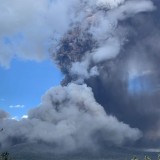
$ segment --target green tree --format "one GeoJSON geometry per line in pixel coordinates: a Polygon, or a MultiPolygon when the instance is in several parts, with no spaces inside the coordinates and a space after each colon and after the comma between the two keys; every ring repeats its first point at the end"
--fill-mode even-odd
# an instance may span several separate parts
{"type": "Polygon", "coordinates": [[[156,159],[160,160],[160,153],[158,153],[158,158],[156,159]]]}
{"type": "Polygon", "coordinates": [[[139,160],[135,155],[131,160],[139,160]]]}
{"type": "Polygon", "coordinates": [[[9,160],[9,153],[7,152],[3,152],[0,157],[0,160],[9,160]]]}
{"type": "Polygon", "coordinates": [[[148,156],[145,156],[144,160],[150,160],[152,159],[148,156]]]}

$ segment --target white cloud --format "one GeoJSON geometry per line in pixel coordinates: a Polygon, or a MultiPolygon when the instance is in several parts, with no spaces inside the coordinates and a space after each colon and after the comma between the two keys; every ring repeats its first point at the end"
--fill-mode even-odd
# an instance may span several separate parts
{"type": "Polygon", "coordinates": [[[13,120],[19,121],[19,118],[16,116],[15,116],[10,119],[13,120]]]}
{"type": "Polygon", "coordinates": [[[25,119],[29,118],[28,117],[28,115],[24,115],[20,118],[25,119]]]}
{"type": "Polygon", "coordinates": [[[9,108],[14,108],[21,109],[25,107],[25,105],[21,105],[17,104],[19,105],[10,105],[9,108]]]}
{"type": "Polygon", "coordinates": [[[0,65],[4,67],[9,67],[9,64],[12,58],[16,57],[24,59],[40,61],[44,59],[49,57],[48,49],[51,45],[51,38],[55,38],[53,33],[63,33],[66,29],[68,25],[69,19],[68,13],[69,5],[71,5],[72,0],[67,1],[67,2],[63,0],[59,1],[40,0],[36,1],[30,0],[16,0],[12,1],[8,0],[0,0],[1,5],[0,6],[1,13],[0,18],[1,23],[0,34],[0,65]]]}

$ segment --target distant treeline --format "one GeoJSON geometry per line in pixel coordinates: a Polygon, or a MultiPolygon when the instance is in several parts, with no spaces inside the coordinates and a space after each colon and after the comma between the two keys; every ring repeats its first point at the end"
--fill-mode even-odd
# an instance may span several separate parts
{"type": "MultiPolygon", "coordinates": [[[[145,155],[144,160],[152,160],[152,158],[148,156],[146,156],[145,155]]],[[[136,156],[135,156],[130,160],[141,160],[136,156]]],[[[160,160],[160,152],[157,157],[157,160],[160,160]]]]}
{"type": "MultiPolygon", "coordinates": [[[[8,152],[4,152],[0,154],[0,160],[12,160],[11,157],[10,157],[8,152]]],[[[144,157],[145,158],[141,160],[153,160],[155,159],[152,159],[152,158],[148,156],[144,156],[144,157]]],[[[136,156],[132,156],[134,157],[130,159],[133,160],[140,160],[142,159],[140,159],[136,156]]],[[[157,159],[156,160],[160,160],[160,152],[157,156],[157,159]]]]}

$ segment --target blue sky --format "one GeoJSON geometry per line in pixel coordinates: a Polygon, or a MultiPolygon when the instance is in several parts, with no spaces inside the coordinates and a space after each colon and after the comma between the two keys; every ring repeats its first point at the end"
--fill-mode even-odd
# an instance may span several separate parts
{"type": "Polygon", "coordinates": [[[20,117],[26,114],[27,114],[28,110],[36,106],[40,103],[41,99],[41,97],[47,90],[48,89],[53,86],[59,85],[62,78],[62,76],[60,72],[52,62],[48,60],[42,62],[28,61],[23,61],[15,59],[14,59],[11,64],[9,69],[6,69],[0,66],[0,107],[11,114],[12,117],[20,117]]]}
{"type": "Polygon", "coordinates": [[[0,108],[10,113],[12,117],[20,117],[26,114],[28,110],[38,105],[41,101],[41,97],[49,88],[60,84],[62,76],[58,69],[55,67],[54,63],[50,61],[50,55],[49,50],[54,48],[57,42],[57,37],[54,41],[55,33],[60,36],[65,32],[67,27],[68,27],[67,18],[68,17],[66,8],[68,3],[61,5],[61,2],[55,1],[56,5],[52,3],[52,0],[41,0],[33,2],[33,0],[22,1],[20,0],[14,0],[14,3],[9,0],[5,0],[0,7],[3,13],[0,17],[1,22],[0,35],[0,108]]]}
{"type": "Polygon", "coordinates": [[[129,79],[128,84],[128,91],[132,94],[138,94],[145,93],[149,92],[152,88],[152,87],[148,78],[146,77],[142,77],[138,76],[140,77],[136,77],[132,79],[129,79]]]}

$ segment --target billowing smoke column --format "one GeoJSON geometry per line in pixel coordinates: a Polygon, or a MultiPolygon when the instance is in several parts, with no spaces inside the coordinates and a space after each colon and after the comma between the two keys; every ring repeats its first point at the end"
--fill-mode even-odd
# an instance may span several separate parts
{"type": "MultiPolygon", "coordinates": [[[[149,117],[154,111],[148,113],[148,108],[142,112],[144,108],[141,104],[135,105],[135,98],[140,101],[138,96],[134,94],[137,90],[132,89],[136,78],[141,76],[150,74],[154,69],[153,65],[147,61],[144,66],[137,57],[137,53],[133,54],[134,52],[130,43],[127,38],[130,32],[133,32],[131,26],[129,25],[135,16],[147,14],[145,12],[151,11],[155,9],[153,3],[149,0],[94,0],[90,1],[80,0],[70,0],[68,6],[69,22],[69,26],[64,34],[58,34],[58,39],[56,36],[52,52],[54,60],[60,68],[65,76],[61,86],[50,89],[43,97],[40,106],[30,111],[27,119],[23,119],[19,121],[8,119],[6,113],[0,111],[0,123],[4,130],[1,134],[0,139],[1,147],[9,146],[22,143],[38,142],[42,142],[51,144],[55,147],[55,151],[72,151],[76,149],[87,148],[91,148],[96,149],[104,145],[127,145],[131,142],[135,142],[143,136],[148,137],[151,135],[149,128],[145,127],[143,118],[148,121],[145,117],[139,118],[143,115],[149,117]]],[[[157,131],[154,137],[158,138],[159,129],[156,126],[157,131]]],[[[148,60],[144,53],[139,57],[143,57],[148,60]]],[[[148,98],[148,95],[142,94],[142,97],[148,98]]],[[[150,82],[150,78],[146,82],[146,86],[150,82]]],[[[156,118],[150,122],[157,122],[156,118]]],[[[136,86],[140,86],[136,82],[136,86]]],[[[147,87],[140,87],[143,88],[147,89],[147,87]]],[[[140,80],[143,82],[143,78],[140,80]]]]}
{"type": "Polygon", "coordinates": [[[78,16],[73,20],[71,28],[62,38],[55,51],[55,58],[60,66],[63,73],[66,74],[66,79],[64,80],[64,84],[73,81],[82,81],[91,77],[99,74],[99,72],[104,65],[101,63],[114,59],[119,53],[126,40],[127,28],[118,24],[125,22],[128,18],[132,17],[138,13],[148,11],[152,11],[154,8],[153,4],[149,1],[144,0],[138,3],[137,1],[126,1],[122,0],[116,1],[100,1],[96,0],[92,2],[82,1],[79,2],[79,8],[75,12],[75,16],[78,16]]]}
{"type": "MultiPolygon", "coordinates": [[[[153,90],[156,90],[158,82],[158,75],[155,63],[155,58],[153,58],[153,52],[148,53],[148,52],[145,48],[148,44],[153,50],[153,46],[149,44],[150,38],[147,37],[148,42],[144,42],[146,37],[140,37],[143,36],[140,32],[145,32],[142,34],[147,34],[141,21],[143,19],[149,18],[144,12],[153,10],[154,7],[151,1],[143,1],[139,2],[135,1],[99,1],[89,2],[81,1],[82,8],[76,11],[76,16],[80,16],[74,22],[73,20],[70,30],[64,35],[55,52],[54,57],[63,72],[66,76],[61,85],[66,85],[71,82],[80,84],[85,82],[92,87],[96,100],[104,107],[107,113],[114,115],[120,119],[133,127],[137,127],[144,132],[145,141],[149,144],[148,139],[155,143],[151,137],[153,137],[157,140],[159,132],[159,117],[159,111],[158,107],[159,101],[157,91],[155,95],[153,90]],[[152,129],[158,134],[150,136],[151,131],[153,135],[152,129]],[[157,126],[153,129],[153,123],[157,126]],[[137,14],[141,12],[142,13],[137,17],[137,14]]],[[[143,144],[145,142],[138,142],[143,144]]]]}
{"type": "Polygon", "coordinates": [[[108,114],[115,115],[120,120],[128,124],[133,127],[138,127],[143,132],[144,136],[137,144],[138,146],[149,147],[157,146],[157,142],[159,138],[159,112],[159,84],[160,80],[158,70],[160,60],[158,56],[159,49],[153,43],[157,36],[154,34],[157,33],[158,23],[151,22],[156,19],[157,14],[146,13],[146,11],[151,11],[155,9],[151,1],[131,1],[109,1],[97,1],[91,2],[81,1],[80,3],[82,7],[81,9],[77,9],[76,16],[80,16],[73,22],[71,27],[62,38],[55,51],[54,58],[57,63],[65,75],[62,85],[66,85],[71,82],[80,84],[87,83],[93,90],[94,95],[98,103],[100,103],[108,114]],[[152,30],[156,33],[147,34],[152,30]],[[150,21],[144,25],[146,19],[150,21]]]}
{"type": "Polygon", "coordinates": [[[112,145],[120,145],[128,141],[134,141],[141,137],[141,134],[139,130],[130,128],[129,126],[123,123],[118,121],[115,117],[107,115],[104,110],[102,106],[98,104],[95,100],[91,89],[85,85],[70,84],[66,87],[58,87],[50,89],[43,97],[41,105],[37,108],[31,111],[30,111],[28,119],[23,119],[19,121],[9,120],[4,112],[0,111],[1,119],[1,126],[5,130],[1,133],[0,140],[2,147],[10,146],[21,143],[36,142],[43,142],[48,143],[54,145],[56,152],[71,151],[84,148],[97,149],[100,144],[99,140],[103,139],[104,143],[112,145]]]}
{"type": "MultiPolygon", "coordinates": [[[[77,149],[88,148],[93,149],[97,149],[99,145],[99,138],[103,139],[105,143],[120,145],[128,141],[133,141],[138,139],[142,135],[138,129],[132,129],[127,125],[123,123],[118,121],[115,117],[107,115],[104,110],[102,106],[98,104],[95,100],[91,89],[85,85],[70,84],[66,87],[57,87],[51,89],[43,96],[41,105],[37,108],[31,111],[30,111],[28,119],[24,119],[18,122],[11,120],[7,120],[3,121],[2,126],[5,130],[1,134],[1,145],[12,145],[24,142],[43,142],[55,145],[55,150],[60,151],[71,151],[77,149]]],[[[2,116],[1,120],[6,117],[2,116]]]]}

